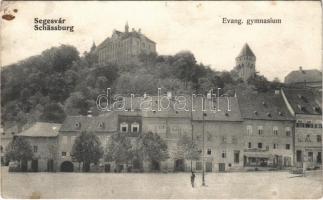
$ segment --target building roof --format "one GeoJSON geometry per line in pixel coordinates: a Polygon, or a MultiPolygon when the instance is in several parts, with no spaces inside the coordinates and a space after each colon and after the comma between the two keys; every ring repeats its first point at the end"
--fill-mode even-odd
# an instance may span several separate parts
{"type": "Polygon", "coordinates": [[[301,83],[308,82],[306,83],[315,82],[322,82],[322,72],[316,69],[305,70],[301,67],[299,68],[301,69],[290,72],[285,78],[285,83],[289,84],[294,83],[301,83]]]}
{"type": "MultiPolygon", "coordinates": [[[[131,113],[140,113],[142,117],[153,118],[153,117],[160,118],[184,118],[196,120],[201,120],[203,119],[202,102],[202,97],[194,97],[193,100],[193,110],[191,113],[192,107],[192,96],[185,96],[177,97],[181,99],[174,98],[166,99],[166,97],[159,97],[160,99],[159,101],[158,96],[147,96],[146,98],[142,97],[135,97],[132,99],[129,97],[125,98],[125,100],[122,104],[126,105],[123,108],[128,111],[121,112],[121,111],[117,114],[121,114],[123,113],[128,115],[131,113]],[[128,112],[132,108],[135,112],[128,112]],[[183,102],[185,97],[185,103],[183,102]],[[159,108],[161,108],[159,112],[159,108]]],[[[204,118],[204,120],[215,121],[241,121],[240,111],[238,105],[237,99],[233,97],[220,97],[219,99],[215,97],[212,105],[211,100],[205,100],[205,111],[206,115],[204,118]],[[213,106],[217,107],[218,103],[217,104],[218,99],[219,101],[220,112],[213,106]],[[228,111],[228,100],[229,102],[231,111],[228,111]]]]}
{"type": "Polygon", "coordinates": [[[51,123],[39,122],[37,122],[34,124],[29,128],[25,130],[18,134],[17,135],[17,136],[34,137],[56,137],[58,134],[59,129],[61,128],[61,124],[51,123]]]}
{"type": "Polygon", "coordinates": [[[62,132],[77,132],[84,131],[105,132],[113,132],[117,131],[117,118],[114,113],[110,112],[100,116],[90,116],[92,117],[86,116],[68,116],[63,123],[63,124],[59,131],[62,132]]]}
{"type": "MultiPolygon", "coordinates": [[[[124,40],[130,37],[135,38],[133,37],[146,40],[152,43],[156,44],[157,43],[150,39],[142,33],[134,30],[132,31],[127,32],[123,32],[116,30],[114,30],[113,34],[116,34],[117,36],[120,40],[124,40]]],[[[112,39],[109,37],[107,37],[102,43],[98,45],[97,49],[100,49],[104,47],[112,39]]]]}
{"type": "Polygon", "coordinates": [[[251,56],[255,57],[254,53],[253,52],[247,43],[243,46],[243,47],[241,51],[238,56],[238,57],[245,56],[251,56]]]}
{"type": "Polygon", "coordinates": [[[309,89],[284,89],[284,93],[295,114],[305,114],[316,115],[320,115],[322,114],[321,105],[318,104],[316,100],[315,95],[313,91],[309,89]]]}
{"type": "Polygon", "coordinates": [[[204,114],[204,120],[209,121],[242,121],[241,114],[240,112],[237,98],[233,97],[222,97],[218,98],[214,98],[213,104],[211,100],[205,100],[205,107],[204,107],[206,111],[202,112],[202,99],[196,99],[196,101],[194,104],[194,110],[197,110],[192,112],[193,114],[193,120],[203,120],[203,112],[204,114]]]}
{"type": "Polygon", "coordinates": [[[239,106],[241,113],[242,119],[269,120],[294,120],[287,108],[282,96],[280,92],[276,94],[272,91],[273,92],[262,93],[241,91],[237,93],[239,106]]]}

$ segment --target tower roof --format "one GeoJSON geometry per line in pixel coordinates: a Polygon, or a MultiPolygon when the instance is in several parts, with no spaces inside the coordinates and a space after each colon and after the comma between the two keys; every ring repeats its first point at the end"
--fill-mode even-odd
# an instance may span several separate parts
{"type": "Polygon", "coordinates": [[[239,55],[238,56],[238,57],[245,56],[251,56],[255,57],[254,53],[253,52],[247,43],[243,46],[243,47],[239,55]]]}

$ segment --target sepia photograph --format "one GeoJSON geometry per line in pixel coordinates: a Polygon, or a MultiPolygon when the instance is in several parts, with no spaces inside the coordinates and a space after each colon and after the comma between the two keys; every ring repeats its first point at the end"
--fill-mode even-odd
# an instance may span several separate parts
{"type": "Polygon", "coordinates": [[[6,199],[321,199],[323,195],[322,146],[322,6],[320,1],[1,1],[1,47],[0,51],[1,75],[1,198],[6,199]]]}

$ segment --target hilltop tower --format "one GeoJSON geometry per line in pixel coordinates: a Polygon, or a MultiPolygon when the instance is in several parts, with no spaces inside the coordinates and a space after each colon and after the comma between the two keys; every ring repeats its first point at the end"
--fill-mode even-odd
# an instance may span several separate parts
{"type": "Polygon", "coordinates": [[[128,33],[129,31],[129,26],[127,21],[125,27],[125,32],[128,33]]]}
{"type": "Polygon", "coordinates": [[[240,53],[236,58],[236,67],[239,77],[240,78],[244,81],[246,82],[250,77],[254,77],[256,72],[255,69],[255,67],[256,57],[247,43],[243,46],[243,47],[240,53]]]}

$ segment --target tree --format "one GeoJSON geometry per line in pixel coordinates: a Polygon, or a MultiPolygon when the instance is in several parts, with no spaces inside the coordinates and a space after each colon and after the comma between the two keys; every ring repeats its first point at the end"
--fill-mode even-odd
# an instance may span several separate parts
{"type": "Polygon", "coordinates": [[[42,115],[40,117],[41,120],[48,122],[58,123],[62,123],[64,120],[66,116],[62,107],[56,103],[48,103],[44,108],[42,115]]]}
{"type": "Polygon", "coordinates": [[[10,142],[6,148],[6,152],[5,154],[6,160],[11,161],[17,161],[19,162],[20,170],[22,167],[22,162],[25,162],[32,159],[33,155],[32,148],[30,144],[25,138],[21,137],[14,137],[14,139],[10,142]]]}
{"type": "Polygon", "coordinates": [[[103,155],[103,148],[101,147],[101,143],[98,137],[97,136],[90,132],[83,131],[76,139],[72,149],[72,155],[73,159],[77,160],[78,162],[83,163],[83,171],[88,172],[90,169],[90,164],[93,163],[97,164],[99,160],[103,155]]]}
{"type": "Polygon", "coordinates": [[[177,158],[189,160],[191,161],[191,170],[192,168],[192,161],[194,160],[198,160],[200,157],[201,152],[199,151],[198,146],[195,140],[193,140],[187,136],[185,135],[178,140],[177,145],[177,149],[175,157],[177,158]]]}
{"type": "Polygon", "coordinates": [[[136,141],[135,149],[135,153],[137,157],[141,158],[144,160],[152,161],[156,161],[158,162],[163,161],[169,158],[168,152],[168,148],[166,142],[157,134],[151,133],[153,132],[147,132],[149,133],[144,133],[139,136],[136,141]]]}
{"type": "Polygon", "coordinates": [[[127,165],[133,158],[133,152],[131,142],[129,138],[124,134],[119,133],[115,133],[117,134],[112,135],[111,139],[108,142],[106,151],[106,155],[105,159],[110,162],[113,161],[117,164],[125,164],[127,165]]]}

